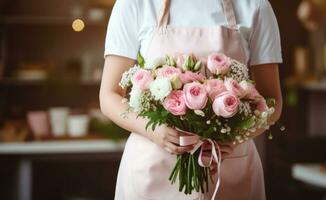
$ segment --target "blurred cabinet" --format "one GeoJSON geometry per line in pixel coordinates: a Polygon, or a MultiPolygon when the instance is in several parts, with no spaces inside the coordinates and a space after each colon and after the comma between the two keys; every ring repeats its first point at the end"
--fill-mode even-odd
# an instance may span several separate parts
{"type": "MultiPolygon", "coordinates": [[[[306,110],[307,114],[305,118],[306,118],[307,128],[307,135],[312,136],[322,136],[326,137],[326,82],[324,83],[312,83],[303,85],[302,88],[303,91],[306,95],[306,110]]],[[[300,109],[300,107],[297,108],[300,109]]]]}
{"type": "Polygon", "coordinates": [[[67,0],[63,1],[53,0],[44,1],[40,0],[1,0],[0,6],[0,119],[24,117],[26,110],[45,109],[51,106],[65,106],[86,108],[89,106],[98,107],[98,99],[99,81],[104,61],[103,57],[105,36],[109,15],[114,1],[92,0],[67,0]],[[80,20],[76,30],[73,26],[76,19],[80,20]]]}

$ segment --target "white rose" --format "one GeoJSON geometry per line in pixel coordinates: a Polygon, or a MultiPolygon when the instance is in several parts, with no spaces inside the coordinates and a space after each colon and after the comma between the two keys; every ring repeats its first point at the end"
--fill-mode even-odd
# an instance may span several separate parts
{"type": "Polygon", "coordinates": [[[152,95],[153,95],[155,100],[163,100],[165,97],[169,95],[172,90],[172,86],[169,78],[167,78],[159,77],[150,84],[150,91],[152,95]]]}
{"type": "Polygon", "coordinates": [[[147,61],[146,60],[144,68],[150,70],[156,69],[156,68],[165,64],[165,59],[161,57],[157,58],[153,60],[147,61]]]}
{"type": "Polygon", "coordinates": [[[130,93],[130,97],[129,106],[134,110],[132,111],[139,112],[141,109],[141,103],[140,98],[142,94],[141,88],[140,90],[139,88],[134,86],[131,91],[130,93]]]}

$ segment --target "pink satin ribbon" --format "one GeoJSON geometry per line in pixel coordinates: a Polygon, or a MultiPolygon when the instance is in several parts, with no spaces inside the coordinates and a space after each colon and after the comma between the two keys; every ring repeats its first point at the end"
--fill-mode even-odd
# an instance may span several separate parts
{"type": "Polygon", "coordinates": [[[211,199],[214,200],[217,194],[218,188],[219,190],[220,183],[221,153],[219,145],[214,141],[210,139],[202,139],[197,135],[193,133],[177,129],[177,131],[184,134],[184,135],[180,136],[179,141],[179,145],[182,146],[194,145],[194,149],[189,152],[189,153],[193,154],[194,153],[200,148],[200,153],[198,159],[198,164],[202,167],[210,167],[211,165],[214,160],[217,164],[217,181],[213,195],[211,199]],[[205,156],[203,155],[204,149],[203,145],[207,142],[211,144],[211,149],[210,156],[205,156]]]}

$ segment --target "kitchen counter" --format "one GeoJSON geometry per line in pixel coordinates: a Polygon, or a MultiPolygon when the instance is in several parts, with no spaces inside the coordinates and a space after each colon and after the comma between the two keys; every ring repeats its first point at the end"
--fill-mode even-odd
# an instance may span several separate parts
{"type": "Polygon", "coordinates": [[[117,142],[106,140],[71,140],[67,141],[42,141],[28,142],[6,143],[0,143],[0,157],[15,157],[18,161],[17,172],[17,200],[32,200],[33,198],[32,192],[33,174],[33,163],[36,161],[45,161],[66,162],[67,160],[70,162],[88,161],[92,162],[96,161],[111,160],[119,162],[125,145],[125,141],[117,142]]]}
{"type": "Polygon", "coordinates": [[[5,143],[0,143],[0,155],[13,155],[17,154],[22,155],[33,155],[56,154],[74,154],[79,153],[77,154],[88,153],[106,153],[122,151],[126,141],[116,142],[108,140],[85,140],[79,141],[75,141],[47,141],[27,142],[5,143]]]}

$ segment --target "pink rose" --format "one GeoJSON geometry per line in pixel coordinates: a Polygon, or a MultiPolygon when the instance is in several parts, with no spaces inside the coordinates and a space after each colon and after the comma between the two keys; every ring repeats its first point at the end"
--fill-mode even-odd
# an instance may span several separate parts
{"type": "Polygon", "coordinates": [[[247,81],[241,81],[239,84],[242,89],[243,89],[244,93],[244,98],[256,101],[260,99],[261,98],[263,98],[259,93],[255,87],[254,84],[251,83],[247,81]]]}
{"type": "Polygon", "coordinates": [[[206,90],[209,96],[212,100],[214,100],[216,96],[225,91],[226,91],[226,88],[223,81],[218,79],[209,79],[211,80],[207,80],[205,84],[206,90]]]}
{"type": "Polygon", "coordinates": [[[255,87],[254,84],[251,83],[251,82],[243,80],[243,82],[242,80],[239,84],[242,89],[244,93],[244,97],[245,96],[253,92],[254,89],[255,91],[255,87]]]}
{"type": "Polygon", "coordinates": [[[203,81],[205,78],[205,76],[200,73],[190,72],[192,71],[187,71],[181,74],[180,75],[181,82],[184,84],[189,83],[195,81],[203,81]]]}
{"type": "Polygon", "coordinates": [[[231,63],[231,59],[223,54],[219,53],[214,53],[210,55],[209,54],[207,62],[207,66],[211,73],[218,75],[221,74],[225,74],[229,71],[232,61],[231,63]]]}
{"type": "Polygon", "coordinates": [[[245,100],[246,99],[257,101],[261,98],[263,98],[259,92],[258,92],[256,88],[252,88],[252,89],[249,93],[244,96],[245,100]]]}
{"type": "Polygon", "coordinates": [[[234,93],[236,95],[241,98],[244,96],[244,91],[242,87],[241,87],[237,81],[231,78],[228,78],[224,80],[224,83],[227,90],[234,93]]]}
{"type": "Polygon", "coordinates": [[[174,90],[166,97],[163,103],[164,108],[168,111],[172,113],[174,115],[182,115],[186,114],[186,109],[187,109],[184,98],[183,91],[179,90],[174,90]]]}
{"type": "Polygon", "coordinates": [[[137,86],[138,87],[142,90],[144,90],[148,89],[150,84],[153,80],[153,78],[150,71],[144,70],[145,69],[140,69],[136,71],[131,80],[133,85],[137,86]]]}
{"type": "Polygon", "coordinates": [[[183,92],[184,90],[184,96],[185,102],[188,108],[195,110],[199,110],[204,108],[206,105],[208,99],[206,90],[205,89],[204,85],[201,84],[197,82],[191,82],[193,83],[188,83],[184,85],[183,92]]]}
{"type": "Polygon", "coordinates": [[[218,95],[215,99],[212,106],[214,111],[217,116],[221,116],[225,118],[229,118],[235,115],[238,111],[238,109],[240,102],[239,98],[233,93],[229,91],[227,91],[218,95]]]}
{"type": "Polygon", "coordinates": [[[161,68],[157,69],[156,72],[157,76],[166,78],[170,78],[174,75],[178,75],[178,77],[181,73],[181,69],[174,67],[165,65],[161,68]]]}
{"type": "Polygon", "coordinates": [[[256,109],[260,111],[261,112],[263,112],[268,110],[268,106],[266,100],[262,97],[260,98],[259,99],[257,103],[256,108],[256,109]]]}
{"type": "Polygon", "coordinates": [[[189,55],[188,54],[176,53],[172,56],[175,61],[178,68],[182,68],[187,59],[189,55]]]}

